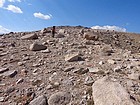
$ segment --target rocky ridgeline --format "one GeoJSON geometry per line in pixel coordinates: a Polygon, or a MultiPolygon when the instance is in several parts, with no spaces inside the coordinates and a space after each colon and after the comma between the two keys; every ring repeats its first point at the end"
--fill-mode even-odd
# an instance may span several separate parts
{"type": "Polygon", "coordinates": [[[0,36],[0,105],[140,105],[140,34],[126,33],[112,31],[92,30],[92,29],[79,26],[75,27],[65,26],[57,26],[56,29],[56,34],[54,38],[51,37],[51,27],[45,28],[39,31],[33,32],[24,32],[14,33],[12,32],[8,34],[0,36]]]}

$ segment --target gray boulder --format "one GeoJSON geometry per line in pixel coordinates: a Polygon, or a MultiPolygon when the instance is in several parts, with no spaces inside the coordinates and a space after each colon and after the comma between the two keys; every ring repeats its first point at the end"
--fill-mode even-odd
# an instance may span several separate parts
{"type": "Polygon", "coordinates": [[[126,90],[118,83],[114,82],[108,79],[110,78],[107,77],[105,77],[101,79],[96,81],[92,86],[93,93],[93,97],[94,103],[96,105],[134,105],[130,99],[130,97],[126,90]]]}

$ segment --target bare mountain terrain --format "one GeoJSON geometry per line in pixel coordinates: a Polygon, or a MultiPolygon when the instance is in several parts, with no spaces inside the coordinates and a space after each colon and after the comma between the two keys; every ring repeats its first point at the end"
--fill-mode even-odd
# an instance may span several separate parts
{"type": "Polygon", "coordinates": [[[54,38],[52,37],[51,32],[52,27],[45,28],[41,30],[32,32],[19,32],[15,33],[13,32],[0,36],[0,105],[140,105],[140,34],[132,33],[128,33],[105,30],[95,30],[88,28],[80,26],[56,26],[56,33],[54,38]]]}

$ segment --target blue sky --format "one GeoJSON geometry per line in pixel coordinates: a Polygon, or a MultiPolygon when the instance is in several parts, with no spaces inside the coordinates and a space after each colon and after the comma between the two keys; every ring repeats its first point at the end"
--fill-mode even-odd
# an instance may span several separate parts
{"type": "Polygon", "coordinates": [[[88,27],[90,27],[95,26],[92,28],[119,28],[119,29],[124,31],[140,33],[140,8],[139,3],[140,5],[140,0],[0,0],[0,33],[2,33],[10,31],[31,31],[43,29],[45,27],[53,26],[54,25],[58,26],[63,25],[68,25],[75,26],[80,25],[88,27]]]}

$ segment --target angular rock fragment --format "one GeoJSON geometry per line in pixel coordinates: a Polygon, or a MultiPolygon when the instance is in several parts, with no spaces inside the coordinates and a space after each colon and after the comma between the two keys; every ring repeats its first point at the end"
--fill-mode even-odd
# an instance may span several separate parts
{"type": "Polygon", "coordinates": [[[101,79],[96,81],[92,86],[93,93],[93,97],[94,103],[96,105],[134,105],[130,99],[130,95],[127,92],[119,83],[111,81],[108,77],[105,77],[101,79]]]}
{"type": "Polygon", "coordinates": [[[36,43],[31,44],[30,46],[30,50],[33,51],[38,51],[47,49],[47,47],[41,44],[39,44],[35,42],[36,43]]]}
{"type": "Polygon", "coordinates": [[[90,73],[101,74],[105,73],[104,72],[104,71],[99,69],[98,67],[94,67],[94,68],[89,67],[88,69],[90,73]]]}
{"type": "Polygon", "coordinates": [[[46,96],[42,95],[32,100],[29,104],[30,105],[48,105],[46,96]]]}
{"type": "Polygon", "coordinates": [[[38,39],[38,37],[36,33],[31,33],[33,34],[28,34],[24,36],[21,37],[22,40],[29,40],[38,39]]]}
{"type": "Polygon", "coordinates": [[[77,61],[81,58],[79,53],[74,53],[76,54],[69,54],[65,56],[65,61],[71,62],[76,61],[77,61]]]}

